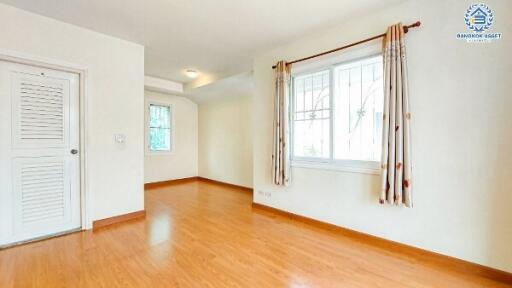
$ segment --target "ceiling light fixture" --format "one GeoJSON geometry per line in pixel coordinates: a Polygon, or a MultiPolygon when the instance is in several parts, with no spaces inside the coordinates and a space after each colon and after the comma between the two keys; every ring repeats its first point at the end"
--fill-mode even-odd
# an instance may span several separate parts
{"type": "Polygon", "coordinates": [[[185,74],[190,78],[196,78],[198,76],[198,72],[196,70],[188,69],[185,72],[185,74]]]}

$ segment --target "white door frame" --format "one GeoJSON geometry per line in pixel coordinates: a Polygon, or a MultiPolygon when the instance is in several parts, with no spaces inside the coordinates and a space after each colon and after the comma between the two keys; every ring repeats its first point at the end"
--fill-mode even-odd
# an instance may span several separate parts
{"type": "Polygon", "coordinates": [[[80,128],[79,137],[80,149],[79,147],[80,165],[80,190],[81,222],[81,229],[84,230],[92,229],[92,199],[90,191],[88,191],[87,166],[87,128],[87,103],[90,81],[88,78],[88,67],[82,65],[70,63],[58,60],[35,56],[22,53],[10,50],[0,49],[0,60],[5,61],[61,71],[75,73],[79,75],[79,124],[80,128]]]}

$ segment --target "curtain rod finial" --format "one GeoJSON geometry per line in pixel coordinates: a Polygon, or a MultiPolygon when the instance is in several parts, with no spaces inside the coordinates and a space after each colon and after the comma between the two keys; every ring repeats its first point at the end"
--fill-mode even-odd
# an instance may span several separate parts
{"type": "Polygon", "coordinates": [[[405,33],[407,33],[408,32],[410,28],[418,27],[422,24],[421,23],[420,21],[416,21],[416,22],[410,25],[406,26],[404,26],[404,29],[403,27],[405,33]]]}

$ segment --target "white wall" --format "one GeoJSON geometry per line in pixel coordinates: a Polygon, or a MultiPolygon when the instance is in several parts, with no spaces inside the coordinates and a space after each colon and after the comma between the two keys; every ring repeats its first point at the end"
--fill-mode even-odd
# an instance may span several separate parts
{"type": "MultiPolygon", "coordinates": [[[[145,183],[156,182],[198,176],[198,111],[197,104],[184,97],[168,95],[156,92],[145,91],[146,104],[144,110],[148,112],[147,103],[153,101],[160,103],[164,103],[171,104],[173,108],[174,132],[173,137],[173,150],[171,153],[157,154],[150,154],[146,153],[145,160],[145,183]]],[[[145,138],[145,145],[147,146],[148,137],[146,133],[145,138]]],[[[146,116],[146,127],[148,126],[146,116]]]]}
{"type": "Polygon", "coordinates": [[[50,59],[87,67],[88,68],[86,108],[87,128],[86,134],[87,188],[92,200],[92,219],[100,219],[144,209],[143,180],[143,112],[141,108],[144,104],[144,47],[139,45],[118,39],[4,5],[0,3],[0,18],[3,26],[0,41],[0,49],[28,55],[38,58],[50,59]],[[116,144],[113,137],[115,133],[125,134],[127,139],[124,145],[116,144]]]}
{"type": "Polygon", "coordinates": [[[199,104],[199,176],[219,181],[247,187],[252,187],[252,182],[253,172],[252,167],[253,163],[252,158],[252,111],[251,107],[252,97],[239,95],[199,104]]]}
{"type": "Polygon", "coordinates": [[[503,39],[490,44],[468,44],[455,38],[456,33],[468,31],[462,18],[471,1],[439,1],[419,0],[410,1],[364,17],[349,19],[343,24],[268,52],[256,59],[254,65],[256,92],[254,99],[254,201],[281,209],[366,233],[504,270],[512,272],[512,160],[512,114],[509,109],[512,105],[512,58],[509,53],[512,49],[512,20],[508,15],[512,8],[512,1],[486,0],[496,16],[493,31],[503,33],[503,39]],[[287,188],[279,188],[270,184],[274,75],[270,65],[282,59],[291,60],[333,48],[384,32],[387,25],[400,21],[407,24],[422,20],[422,26],[407,34],[408,56],[412,119],[414,209],[378,205],[379,177],[374,175],[297,168],[293,169],[293,185],[287,188]],[[266,197],[259,192],[271,192],[271,197],[266,197]]]}

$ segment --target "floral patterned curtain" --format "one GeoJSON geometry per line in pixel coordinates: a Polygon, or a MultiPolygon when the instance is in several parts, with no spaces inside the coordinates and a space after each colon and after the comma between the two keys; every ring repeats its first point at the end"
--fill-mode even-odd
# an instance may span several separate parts
{"type": "Polygon", "coordinates": [[[272,169],[272,180],[274,184],[287,186],[290,182],[290,172],[289,121],[289,105],[291,73],[291,67],[292,66],[283,61],[279,61],[276,66],[276,75],[275,90],[276,88],[274,107],[273,138],[272,169]]]}
{"type": "Polygon", "coordinates": [[[388,28],[383,47],[384,51],[384,72],[385,78],[384,89],[384,119],[383,136],[382,159],[381,163],[382,167],[382,178],[380,200],[381,204],[387,203],[399,205],[404,204],[408,207],[412,207],[411,159],[410,154],[410,122],[411,114],[409,110],[408,79],[404,36],[404,27],[399,23],[388,28]]]}

